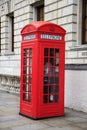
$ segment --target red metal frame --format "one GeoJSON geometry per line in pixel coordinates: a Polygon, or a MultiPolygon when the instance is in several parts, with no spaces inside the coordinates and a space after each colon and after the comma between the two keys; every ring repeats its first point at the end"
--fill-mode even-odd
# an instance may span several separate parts
{"type": "Polygon", "coordinates": [[[57,25],[49,22],[35,22],[24,27],[21,32],[22,36],[21,53],[21,71],[20,90],[20,114],[26,115],[26,116],[34,118],[34,119],[48,117],[56,116],[60,116],[64,115],[64,73],[65,53],[65,43],[64,38],[66,33],[64,29],[57,25]],[[32,49],[32,54],[30,57],[30,53],[32,49]],[[32,74],[30,71],[32,67],[32,74]],[[27,56],[24,54],[27,53],[27,56]],[[31,64],[31,60],[32,58],[32,62],[31,64]],[[32,77],[32,81],[31,83],[31,79],[32,77]],[[26,62],[25,64],[23,63],[26,62]]]}

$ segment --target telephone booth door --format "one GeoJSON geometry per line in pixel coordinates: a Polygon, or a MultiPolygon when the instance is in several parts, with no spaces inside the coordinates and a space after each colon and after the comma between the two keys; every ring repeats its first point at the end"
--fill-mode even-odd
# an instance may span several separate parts
{"type": "Polygon", "coordinates": [[[39,106],[40,106],[39,113],[38,111],[40,118],[42,115],[42,117],[46,116],[45,117],[51,116],[55,116],[64,115],[64,77],[63,79],[64,75],[64,55],[63,50],[65,49],[64,46],[60,46],[57,44],[53,45],[53,43],[51,44],[50,42],[50,46],[48,46],[45,44],[41,46],[41,58],[40,56],[41,61],[40,61],[42,69],[41,67],[40,71],[41,69],[40,76],[41,74],[40,79],[40,95],[39,106]]]}
{"type": "Polygon", "coordinates": [[[33,47],[32,45],[28,46],[30,45],[26,46],[22,46],[21,49],[22,54],[21,59],[21,69],[22,67],[21,72],[21,86],[20,90],[21,88],[20,93],[21,97],[20,104],[21,102],[20,109],[22,111],[19,111],[25,115],[29,115],[32,116],[32,84],[33,86],[32,80],[33,76],[32,72],[33,64],[33,47]]]}
{"type": "Polygon", "coordinates": [[[23,66],[23,75],[24,73],[23,80],[23,91],[22,89],[23,95],[22,94],[23,98],[23,101],[31,103],[32,101],[32,48],[30,47],[28,48],[23,49],[24,53],[23,63],[24,61],[23,66]]]}

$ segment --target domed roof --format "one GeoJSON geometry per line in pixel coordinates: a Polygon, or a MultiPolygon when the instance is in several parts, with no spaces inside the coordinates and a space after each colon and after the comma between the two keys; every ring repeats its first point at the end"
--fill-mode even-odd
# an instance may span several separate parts
{"type": "Polygon", "coordinates": [[[63,28],[56,24],[51,22],[43,21],[36,21],[38,22],[33,22],[29,24],[28,24],[25,26],[24,27],[21,32],[21,34],[23,34],[36,31],[41,31],[48,32],[61,33],[65,33],[66,32],[63,28]]]}

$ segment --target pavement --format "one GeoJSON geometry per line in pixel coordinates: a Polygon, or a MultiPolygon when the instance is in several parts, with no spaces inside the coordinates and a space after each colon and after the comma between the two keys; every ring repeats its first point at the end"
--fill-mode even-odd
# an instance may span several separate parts
{"type": "Polygon", "coordinates": [[[62,117],[56,117],[43,119],[39,120],[35,120],[19,115],[19,95],[17,95],[9,93],[2,91],[0,91],[0,130],[87,130],[87,113],[86,113],[75,111],[74,110],[65,108],[65,115],[62,117]]]}

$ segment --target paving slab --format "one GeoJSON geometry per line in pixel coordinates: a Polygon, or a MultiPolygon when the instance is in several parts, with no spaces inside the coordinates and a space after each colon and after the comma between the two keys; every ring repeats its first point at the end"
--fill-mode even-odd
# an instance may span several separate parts
{"type": "Polygon", "coordinates": [[[37,123],[32,123],[30,124],[17,127],[12,128],[12,130],[39,130],[43,129],[46,130],[44,129],[49,128],[49,126],[40,122],[35,122],[37,123]]]}
{"type": "Polygon", "coordinates": [[[80,122],[78,123],[83,122],[87,122],[87,118],[77,117],[70,117],[69,119],[69,116],[66,120],[76,123],[80,122]]]}
{"type": "Polygon", "coordinates": [[[76,127],[71,126],[67,126],[65,127],[60,127],[62,128],[58,127],[53,127],[45,129],[43,130],[83,130],[83,129],[76,127]]]}
{"type": "Polygon", "coordinates": [[[42,122],[50,126],[51,128],[51,126],[54,127],[61,127],[66,126],[72,124],[72,122],[70,121],[68,121],[62,118],[58,117],[57,118],[45,120],[42,120],[42,122]]]}
{"type": "Polygon", "coordinates": [[[20,116],[16,115],[11,115],[7,116],[0,116],[0,122],[1,122],[9,121],[14,120],[12,121],[20,119],[20,116]]]}
{"type": "Polygon", "coordinates": [[[6,128],[6,129],[1,128],[0,130],[12,130],[10,128],[6,128]]]}
{"type": "Polygon", "coordinates": [[[85,129],[86,130],[87,130],[87,122],[81,122],[79,123],[75,123],[74,126],[85,129]]]}

